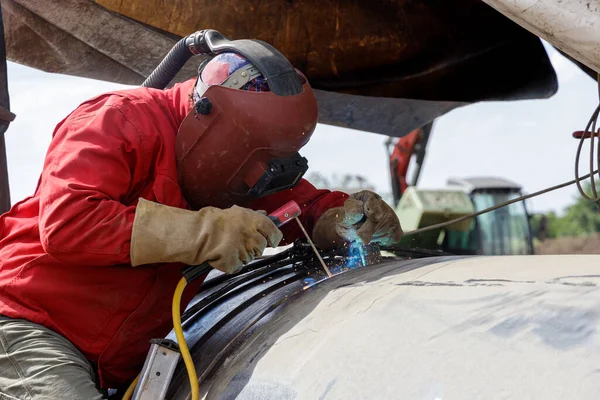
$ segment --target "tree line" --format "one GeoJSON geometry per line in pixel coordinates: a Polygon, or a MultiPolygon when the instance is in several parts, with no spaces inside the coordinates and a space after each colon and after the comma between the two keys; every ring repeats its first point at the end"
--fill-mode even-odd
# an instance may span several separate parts
{"type": "MultiPolygon", "coordinates": [[[[574,200],[573,204],[566,207],[563,214],[559,215],[555,212],[551,212],[544,214],[537,214],[532,217],[531,222],[532,230],[541,241],[547,238],[569,237],[578,236],[584,236],[600,232],[600,214],[598,206],[594,203],[578,195],[574,200]]],[[[589,182],[583,185],[584,191],[588,194],[592,193],[591,185],[589,182]]],[[[600,182],[596,183],[598,192],[600,190],[600,182]]]]}

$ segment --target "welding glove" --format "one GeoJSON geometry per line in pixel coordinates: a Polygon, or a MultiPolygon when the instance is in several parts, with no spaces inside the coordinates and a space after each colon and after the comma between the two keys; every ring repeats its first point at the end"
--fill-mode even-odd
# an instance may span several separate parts
{"type": "Polygon", "coordinates": [[[398,217],[394,211],[379,195],[367,190],[352,194],[341,207],[337,207],[327,210],[318,220],[313,230],[313,238],[315,245],[323,250],[339,246],[346,242],[358,241],[363,244],[376,243],[383,245],[390,245],[396,243],[401,239],[403,232],[398,217]]]}
{"type": "Polygon", "coordinates": [[[276,247],[283,238],[282,233],[264,213],[236,206],[226,209],[207,207],[194,211],[171,207],[140,198],[136,209],[131,239],[130,257],[132,266],[157,263],[183,263],[189,265],[197,265],[207,262],[214,268],[229,274],[238,272],[244,264],[261,255],[267,246],[276,247]]]}

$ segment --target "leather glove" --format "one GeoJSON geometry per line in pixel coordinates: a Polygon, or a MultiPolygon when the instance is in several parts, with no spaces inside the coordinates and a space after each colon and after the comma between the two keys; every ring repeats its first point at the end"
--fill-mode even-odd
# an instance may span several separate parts
{"type": "Polygon", "coordinates": [[[359,241],[364,244],[373,242],[385,245],[396,243],[402,238],[403,232],[398,217],[392,208],[384,202],[379,195],[367,190],[352,194],[341,207],[337,207],[327,210],[318,220],[313,230],[313,239],[316,246],[324,250],[341,245],[345,242],[359,241]]]}
{"type": "Polygon", "coordinates": [[[206,207],[198,211],[193,211],[167,206],[140,198],[136,210],[132,232],[130,254],[132,267],[145,264],[178,262],[190,265],[197,265],[207,262],[214,268],[229,274],[238,272],[244,264],[261,255],[267,246],[276,247],[283,238],[282,233],[268,217],[263,213],[236,206],[226,209],[206,207]]]}

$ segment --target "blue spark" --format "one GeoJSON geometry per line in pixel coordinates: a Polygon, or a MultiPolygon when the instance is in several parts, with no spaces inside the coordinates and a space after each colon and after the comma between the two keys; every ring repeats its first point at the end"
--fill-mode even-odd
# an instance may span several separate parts
{"type": "Polygon", "coordinates": [[[361,266],[366,266],[366,262],[365,249],[363,245],[357,241],[355,241],[350,244],[349,251],[349,256],[347,260],[347,268],[351,269],[360,267],[361,266]]]}
{"type": "Polygon", "coordinates": [[[312,288],[313,287],[317,284],[328,279],[327,277],[322,278],[324,279],[318,280],[312,278],[308,278],[308,277],[304,279],[304,283],[306,284],[303,288],[303,290],[307,290],[312,288]]]}
{"type": "Polygon", "coordinates": [[[316,279],[310,277],[306,277],[304,280],[304,284],[307,286],[311,286],[315,284],[316,283],[316,279]]]}

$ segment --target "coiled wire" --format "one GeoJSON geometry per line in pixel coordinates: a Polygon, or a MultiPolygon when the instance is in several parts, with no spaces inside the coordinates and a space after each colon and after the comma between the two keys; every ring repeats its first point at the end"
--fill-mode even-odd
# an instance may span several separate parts
{"type": "Polygon", "coordinates": [[[600,197],[596,184],[594,169],[594,159],[599,166],[600,164],[600,140],[598,140],[597,148],[594,147],[595,136],[599,134],[600,132],[596,127],[600,113],[600,73],[597,77],[598,85],[599,104],[593,113],[580,139],[576,154],[575,167],[575,175],[577,188],[582,197],[595,203],[598,210],[600,211],[600,197]],[[588,138],[590,139],[590,161],[589,159],[590,173],[591,195],[588,195],[583,188],[581,184],[582,179],[579,178],[579,162],[584,141],[588,138]],[[596,156],[594,156],[594,150],[596,150],[596,156]]]}

